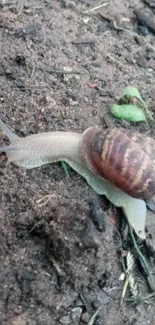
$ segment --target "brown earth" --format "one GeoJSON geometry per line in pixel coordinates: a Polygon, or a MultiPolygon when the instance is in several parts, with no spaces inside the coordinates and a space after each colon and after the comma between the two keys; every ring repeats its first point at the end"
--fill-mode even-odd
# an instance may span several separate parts
{"type": "MultiPolygon", "coordinates": [[[[99,306],[103,306],[92,324],[97,325],[154,324],[155,305],[153,300],[133,305],[125,302],[120,305],[123,283],[119,280],[122,270],[120,259],[120,243],[113,217],[120,213],[103,198],[98,198],[81,177],[68,168],[70,177],[66,176],[61,164],[53,164],[31,170],[24,170],[16,167],[12,164],[6,165],[5,155],[1,155],[0,166],[0,325],[44,325],[69,324],[80,325],[87,324],[99,306]],[[92,203],[94,207],[97,223],[93,222],[92,203]]],[[[142,1],[111,0],[109,5],[99,9],[98,13],[108,16],[107,19],[96,15],[96,11],[86,14],[85,11],[104,2],[103,1],[83,0],[59,0],[4,1],[0,0],[0,118],[20,136],[51,130],[60,130],[81,132],[90,126],[120,125],[129,128],[134,128],[155,137],[154,121],[148,126],[144,123],[137,124],[117,121],[108,114],[109,104],[116,101],[125,85],[134,85],[139,88],[144,98],[154,110],[155,52],[153,48],[155,36],[146,30],[146,36],[136,34],[136,21],[133,10],[138,6],[151,17],[155,13],[142,1]],[[113,22],[122,28],[132,28],[132,33],[116,29],[113,22]],[[73,70],[76,74],[63,74],[63,68],[73,70]]],[[[145,296],[150,292],[143,284],[144,278],[138,275],[138,283],[145,296]]],[[[153,213],[148,213],[149,227],[154,230],[153,213]]],[[[151,259],[153,271],[155,272],[154,255],[151,259]]],[[[1,144],[5,142],[1,133],[1,144]]]]}

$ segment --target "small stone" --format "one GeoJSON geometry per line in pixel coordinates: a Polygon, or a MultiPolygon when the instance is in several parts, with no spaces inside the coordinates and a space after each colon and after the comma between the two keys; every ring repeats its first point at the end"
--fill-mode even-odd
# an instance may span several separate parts
{"type": "Polygon", "coordinates": [[[146,202],[147,207],[150,211],[155,212],[155,202],[152,200],[150,200],[146,202]]]}
{"type": "Polygon", "coordinates": [[[107,127],[110,128],[114,127],[114,122],[113,118],[110,114],[106,113],[104,113],[103,119],[107,127]]]}
{"type": "Polygon", "coordinates": [[[103,232],[105,231],[105,219],[108,217],[105,211],[103,211],[103,209],[100,204],[100,202],[96,199],[95,199],[91,201],[90,204],[91,211],[90,212],[90,216],[92,220],[98,231],[103,232]]]}
{"type": "Polygon", "coordinates": [[[84,16],[83,19],[82,19],[85,24],[88,24],[89,20],[90,22],[90,17],[86,16],[84,16]]]}
{"type": "Polygon", "coordinates": [[[145,41],[143,37],[136,35],[135,38],[135,40],[139,46],[144,46],[145,45],[145,41]]]}
{"type": "Polygon", "coordinates": [[[60,324],[65,325],[73,324],[75,325],[79,325],[82,312],[82,309],[79,307],[75,307],[77,308],[73,308],[71,311],[70,315],[63,316],[59,321],[60,321],[60,324]]]}
{"type": "Polygon", "coordinates": [[[101,23],[103,24],[98,25],[97,30],[97,34],[100,33],[104,33],[107,29],[108,25],[107,21],[106,23],[101,23]]]}
{"type": "Polygon", "coordinates": [[[63,325],[67,325],[71,324],[72,320],[71,322],[70,316],[64,316],[59,320],[61,322],[59,323],[63,325]]]}
{"type": "Polygon", "coordinates": [[[139,55],[139,56],[136,57],[136,62],[138,66],[145,68],[147,67],[147,63],[145,58],[144,57],[139,55]]]}
{"type": "Polygon", "coordinates": [[[105,292],[101,290],[102,291],[99,291],[97,295],[97,300],[96,298],[93,302],[93,304],[95,308],[99,308],[101,304],[104,305],[105,305],[109,304],[110,300],[110,298],[105,292]]]}
{"type": "Polygon", "coordinates": [[[89,312],[85,312],[84,314],[83,312],[81,319],[84,323],[88,323],[90,319],[90,317],[88,313],[89,312]]]}
{"type": "Polygon", "coordinates": [[[137,26],[136,30],[138,34],[143,36],[147,36],[149,31],[148,32],[148,28],[144,25],[140,24],[137,24],[137,26]]]}
{"type": "Polygon", "coordinates": [[[121,274],[119,278],[120,281],[124,281],[125,279],[125,273],[121,273],[121,274]]]}
{"type": "Polygon", "coordinates": [[[75,307],[77,308],[72,309],[71,314],[71,319],[74,325],[78,325],[80,322],[81,315],[82,313],[82,309],[79,307],[75,307]]]}
{"type": "Polygon", "coordinates": [[[151,59],[149,62],[149,67],[153,69],[154,71],[155,69],[155,60],[151,59]]]}
{"type": "Polygon", "coordinates": [[[26,59],[23,54],[17,54],[15,58],[15,62],[20,66],[25,66],[26,64],[26,59]]]}
{"type": "Polygon", "coordinates": [[[81,234],[80,238],[82,243],[84,247],[88,249],[88,248],[92,248],[97,249],[100,245],[101,244],[99,238],[98,239],[98,234],[95,227],[90,219],[89,221],[88,219],[86,226],[84,230],[81,234]]]}

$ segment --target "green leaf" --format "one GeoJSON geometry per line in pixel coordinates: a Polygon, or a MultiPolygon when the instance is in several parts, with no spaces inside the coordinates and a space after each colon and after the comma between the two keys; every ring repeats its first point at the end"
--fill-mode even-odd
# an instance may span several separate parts
{"type": "Polygon", "coordinates": [[[146,105],[141,96],[137,88],[136,88],[132,86],[127,86],[129,87],[126,87],[122,93],[121,97],[122,101],[124,99],[125,101],[125,97],[129,99],[133,97],[135,97],[140,100],[140,101],[146,105]]]}
{"type": "Polygon", "coordinates": [[[134,104],[136,105],[145,111],[146,115],[149,119],[153,120],[152,114],[149,110],[146,103],[145,103],[140,94],[137,88],[136,88],[132,86],[127,86],[122,93],[119,103],[122,104],[134,104]]]}
{"type": "Polygon", "coordinates": [[[114,104],[110,106],[110,111],[112,115],[120,119],[135,122],[146,121],[146,118],[144,112],[140,108],[135,105],[126,104],[122,105],[118,105],[114,104]]]}

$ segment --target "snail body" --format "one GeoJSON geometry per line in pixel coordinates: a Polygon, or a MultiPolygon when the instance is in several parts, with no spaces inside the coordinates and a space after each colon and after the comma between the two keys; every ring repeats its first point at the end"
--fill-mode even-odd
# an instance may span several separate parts
{"type": "Polygon", "coordinates": [[[96,127],[92,127],[85,130],[83,134],[71,132],[48,132],[31,135],[24,138],[20,138],[15,134],[0,120],[0,126],[9,138],[11,142],[10,146],[0,147],[0,152],[5,152],[9,161],[20,167],[23,167],[28,169],[38,167],[42,165],[63,160],[69,164],[75,171],[85,178],[88,184],[100,195],[105,195],[116,207],[122,207],[125,214],[138,235],[144,239],[145,233],[146,205],[144,201],[152,196],[155,191],[155,142],[152,138],[144,137],[139,133],[121,129],[109,129],[103,130],[96,127]]]}

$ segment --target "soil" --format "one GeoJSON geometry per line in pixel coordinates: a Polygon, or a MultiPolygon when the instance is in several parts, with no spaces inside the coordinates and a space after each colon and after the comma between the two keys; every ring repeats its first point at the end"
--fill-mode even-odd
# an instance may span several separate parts
{"type": "MultiPolygon", "coordinates": [[[[55,325],[59,324],[90,325],[133,325],[154,324],[155,306],[153,300],[134,304],[124,302],[120,304],[124,281],[120,281],[122,270],[120,255],[120,242],[118,234],[118,226],[125,229],[123,222],[116,222],[121,213],[104,198],[98,197],[80,176],[68,167],[69,178],[65,173],[60,162],[29,170],[18,168],[12,164],[6,165],[6,155],[0,155],[0,162],[0,325],[55,325]],[[89,323],[91,318],[100,305],[97,316],[89,323]]],[[[137,27],[134,9],[138,7],[153,18],[155,8],[140,0],[113,0],[106,6],[86,14],[87,10],[103,3],[103,1],[83,0],[58,0],[4,1],[0,0],[0,118],[19,136],[46,131],[55,130],[82,132],[89,126],[119,126],[135,129],[155,137],[154,121],[148,124],[144,123],[135,124],[118,120],[109,115],[109,105],[116,102],[125,86],[132,85],[137,87],[154,112],[154,103],[155,53],[154,48],[155,36],[144,26],[137,27]],[[126,29],[131,28],[132,33],[124,30],[118,30],[116,26],[126,29]]],[[[145,279],[139,272],[138,285],[144,296],[148,295],[149,289],[144,285],[145,279]]],[[[148,229],[155,232],[154,212],[148,211],[148,229]]],[[[155,272],[154,253],[149,259],[155,272]]],[[[1,143],[7,143],[5,136],[1,133],[1,143]]],[[[127,298],[132,297],[127,290],[127,298]]]]}

